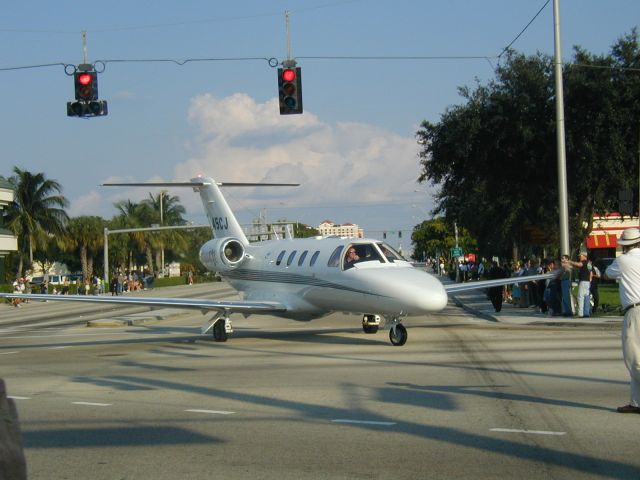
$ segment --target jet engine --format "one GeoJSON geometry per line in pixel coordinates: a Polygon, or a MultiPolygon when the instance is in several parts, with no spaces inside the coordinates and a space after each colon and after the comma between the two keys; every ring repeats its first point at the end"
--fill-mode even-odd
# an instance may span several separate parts
{"type": "Polygon", "coordinates": [[[200,250],[200,258],[203,264],[209,269],[213,271],[226,270],[234,268],[240,265],[245,260],[245,248],[242,242],[235,238],[226,237],[228,238],[213,239],[204,244],[200,250]]]}

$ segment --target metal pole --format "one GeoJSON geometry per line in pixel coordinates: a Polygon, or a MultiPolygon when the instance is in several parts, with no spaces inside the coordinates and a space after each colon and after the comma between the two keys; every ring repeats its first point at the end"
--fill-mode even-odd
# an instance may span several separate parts
{"type": "Polygon", "coordinates": [[[291,49],[290,28],[290,23],[289,10],[285,11],[285,22],[286,32],[287,60],[290,61],[291,59],[291,49]]]}
{"type": "Polygon", "coordinates": [[[554,0],[553,4],[554,16],[554,37],[555,55],[554,59],[556,102],[557,147],[557,161],[559,204],[559,209],[560,255],[569,254],[568,202],[566,164],[565,133],[563,92],[562,63],[560,33],[559,0],[554,0]]]}
{"type": "Polygon", "coordinates": [[[87,32],[82,30],[83,55],[83,64],[88,64],[88,59],[87,40],[87,32]]]}
{"type": "MultiPolygon", "coordinates": [[[[164,191],[160,191],[160,223],[162,227],[163,225],[163,201],[164,191]]],[[[161,248],[161,276],[164,277],[164,244],[162,239],[161,248]]]]}
{"type": "Polygon", "coordinates": [[[109,284],[108,250],[108,237],[109,231],[106,226],[104,229],[104,255],[103,253],[104,261],[104,273],[105,289],[106,293],[106,288],[109,284]]]}

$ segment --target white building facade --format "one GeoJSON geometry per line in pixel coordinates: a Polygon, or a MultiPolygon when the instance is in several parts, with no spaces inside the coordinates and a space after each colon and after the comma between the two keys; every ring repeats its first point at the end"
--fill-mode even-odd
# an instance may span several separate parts
{"type": "Polygon", "coordinates": [[[327,236],[334,235],[342,237],[360,238],[364,238],[364,232],[358,225],[350,223],[340,224],[335,224],[329,220],[324,220],[317,228],[321,236],[327,236]]]}

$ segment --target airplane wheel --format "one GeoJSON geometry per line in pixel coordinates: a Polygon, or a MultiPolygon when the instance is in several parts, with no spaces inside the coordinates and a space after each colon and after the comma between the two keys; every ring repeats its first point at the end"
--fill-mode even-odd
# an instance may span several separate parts
{"type": "Polygon", "coordinates": [[[406,328],[402,324],[398,324],[390,330],[389,336],[391,343],[395,346],[401,346],[405,344],[408,338],[408,334],[406,328]]]}
{"type": "Polygon", "coordinates": [[[228,338],[228,335],[225,329],[225,323],[224,319],[222,319],[217,321],[214,325],[213,329],[213,333],[214,341],[219,342],[226,342],[228,338]]]}
{"type": "Polygon", "coordinates": [[[378,332],[379,326],[377,325],[363,325],[363,331],[367,334],[374,334],[378,332]]]}

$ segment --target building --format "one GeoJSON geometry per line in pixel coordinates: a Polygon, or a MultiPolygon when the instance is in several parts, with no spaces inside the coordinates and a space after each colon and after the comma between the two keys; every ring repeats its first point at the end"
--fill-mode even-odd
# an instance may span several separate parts
{"type": "Polygon", "coordinates": [[[335,224],[329,220],[324,220],[317,228],[321,236],[327,236],[334,235],[342,237],[364,238],[364,231],[358,227],[358,225],[350,223],[341,224],[335,224]]]}
{"type": "Polygon", "coordinates": [[[10,230],[6,229],[4,222],[4,209],[10,205],[13,201],[14,197],[13,189],[10,183],[2,177],[0,177],[0,283],[3,283],[5,279],[5,272],[4,257],[11,252],[17,251],[17,239],[10,230]]]}
{"type": "Polygon", "coordinates": [[[618,213],[610,213],[603,215],[594,215],[592,231],[586,239],[586,246],[593,258],[600,258],[615,257],[622,253],[622,249],[618,245],[617,240],[620,236],[623,230],[630,227],[639,227],[639,217],[624,216],[618,213]]]}

